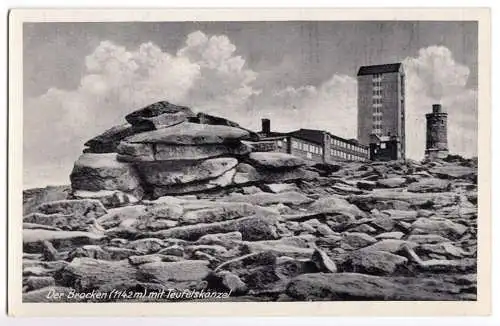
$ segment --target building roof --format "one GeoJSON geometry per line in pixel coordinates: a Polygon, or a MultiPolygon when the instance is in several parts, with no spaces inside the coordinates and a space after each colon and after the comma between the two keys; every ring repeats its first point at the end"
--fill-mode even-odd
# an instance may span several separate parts
{"type": "Polygon", "coordinates": [[[343,141],[344,142],[363,147],[369,147],[366,145],[361,144],[357,139],[346,139],[332,134],[326,131],[321,130],[309,129],[299,129],[299,130],[288,133],[290,136],[308,141],[321,145],[324,145],[325,138],[324,135],[327,134],[332,138],[343,141]]]}
{"type": "Polygon", "coordinates": [[[277,137],[284,137],[288,135],[288,133],[277,132],[273,132],[265,133],[261,131],[257,132],[258,136],[259,134],[260,139],[274,138],[277,137]]]}
{"type": "Polygon", "coordinates": [[[360,68],[357,75],[359,76],[364,75],[370,75],[382,73],[386,73],[399,72],[401,68],[401,63],[393,63],[391,64],[373,65],[360,67],[360,68]]]}
{"type": "Polygon", "coordinates": [[[325,144],[324,143],[324,131],[311,129],[299,129],[299,130],[291,132],[288,134],[291,136],[298,138],[315,143],[321,145],[325,144]]]}

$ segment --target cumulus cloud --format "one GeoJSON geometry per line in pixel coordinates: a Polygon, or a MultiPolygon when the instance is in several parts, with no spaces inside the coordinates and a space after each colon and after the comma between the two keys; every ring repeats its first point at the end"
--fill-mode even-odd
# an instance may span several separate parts
{"type": "Polygon", "coordinates": [[[72,164],[79,154],[85,141],[114,125],[123,122],[124,116],[132,111],[159,100],[167,100],[177,104],[191,105],[195,108],[214,113],[228,112],[232,118],[237,118],[238,109],[231,113],[232,108],[241,106],[250,97],[258,93],[250,85],[258,74],[245,67],[245,60],[240,56],[235,55],[236,48],[226,36],[207,36],[199,31],[187,36],[184,46],[175,54],[167,53],[151,42],[142,44],[136,49],[131,50],[108,41],[102,41],[93,52],[85,58],[85,72],[80,81],[80,86],[73,90],[51,89],[41,96],[25,100],[24,113],[25,132],[24,138],[25,186],[43,185],[49,183],[67,183],[72,164]]]}
{"type": "Polygon", "coordinates": [[[420,50],[417,57],[408,57],[403,62],[406,73],[407,86],[406,91],[406,110],[407,114],[406,129],[408,156],[415,159],[421,159],[425,150],[425,131],[426,125],[425,114],[432,111],[432,104],[440,102],[448,113],[448,139],[450,152],[467,156],[477,156],[477,125],[478,121],[477,100],[477,91],[466,87],[468,77],[470,72],[469,68],[455,61],[451,52],[448,48],[441,46],[431,46],[420,50]]]}
{"type": "Polygon", "coordinates": [[[318,86],[307,85],[295,88],[290,86],[283,89],[274,91],[270,94],[263,93],[261,97],[254,104],[261,109],[257,112],[263,117],[271,118],[274,129],[288,131],[302,128],[306,128],[327,130],[340,136],[351,138],[356,137],[356,118],[357,95],[356,78],[344,75],[333,75],[330,79],[318,86]]]}
{"type": "MultiPolygon", "coordinates": [[[[195,110],[224,116],[256,130],[260,128],[260,118],[271,118],[273,130],[289,131],[301,128],[323,129],[345,138],[355,138],[357,130],[357,88],[355,76],[334,75],[320,85],[284,86],[280,89],[264,88],[266,73],[260,75],[248,67],[244,58],[238,54],[235,45],[224,35],[209,36],[199,31],[188,35],[184,44],[176,53],[167,53],[151,42],[144,43],[134,50],[107,41],[101,42],[94,51],[85,58],[85,71],[76,90],[50,89],[41,96],[25,100],[24,109],[24,165],[25,187],[42,186],[49,184],[68,183],[68,175],[86,140],[123,121],[124,116],[132,111],[159,100],[166,100],[178,104],[191,106],[195,110]]],[[[432,103],[441,102],[449,114],[449,144],[452,152],[471,156],[477,153],[477,92],[466,88],[469,69],[454,60],[451,52],[445,47],[432,46],[421,50],[416,57],[409,57],[403,61],[407,76],[407,145],[409,157],[421,160],[425,147],[425,113],[430,112],[432,103]]]]}

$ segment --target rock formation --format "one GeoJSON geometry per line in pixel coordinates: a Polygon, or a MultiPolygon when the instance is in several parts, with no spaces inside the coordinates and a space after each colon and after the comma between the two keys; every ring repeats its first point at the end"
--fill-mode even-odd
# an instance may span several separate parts
{"type": "Polygon", "coordinates": [[[165,102],[160,102],[125,116],[127,123],[113,128],[88,141],[71,174],[71,188],[51,188],[25,191],[23,227],[23,298],[24,302],[127,301],[168,301],[174,299],[143,296],[109,296],[112,290],[136,293],[157,293],[163,289],[192,289],[230,292],[229,301],[363,300],[475,300],[477,289],[477,161],[454,156],[432,162],[397,161],[387,162],[338,162],[338,166],[311,166],[299,158],[281,153],[252,151],[257,135],[224,118],[207,115],[165,102]],[[68,294],[58,299],[46,297],[51,289],[62,293],[99,291],[108,297],[69,298],[68,294]]]}

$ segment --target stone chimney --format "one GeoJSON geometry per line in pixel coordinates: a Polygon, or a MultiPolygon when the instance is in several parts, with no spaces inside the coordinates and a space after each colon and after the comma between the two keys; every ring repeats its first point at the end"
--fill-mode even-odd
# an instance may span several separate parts
{"type": "Polygon", "coordinates": [[[261,129],[262,133],[266,135],[270,134],[271,130],[271,125],[270,119],[266,119],[265,118],[261,119],[261,125],[262,125],[261,129]]]}
{"type": "Polygon", "coordinates": [[[444,158],[448,156],[447,122],[447,113],[443,111],[441,104],[432,104],[432,113],[426,114],[427,125],[426,130],[426,147],[425,156],[429,159],[444,158]]]}

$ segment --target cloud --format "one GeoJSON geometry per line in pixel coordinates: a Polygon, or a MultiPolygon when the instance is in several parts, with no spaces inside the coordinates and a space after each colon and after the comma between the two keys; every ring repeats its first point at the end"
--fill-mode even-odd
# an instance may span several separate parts
{"type": "Polygon", "coordinates": [[[289,131],[301,128],[323,129],[344,137],[356,137],[356,116],[357,95],[356,78],[344,75],[333,75],[330,79],[318,86],[307,85],[295,88],[290,86],[283,89],[265,93],[256,101],[255,105],[260,108],[259,112],[260,116],[270,118],[273,124],[272,128],[278,130],[289,131]]]}
{"type": "Polygon", "coordinates": [[[124,116],[132,111],[159,100],[167,100],[175,103],[187,105],[208,112],[229,112],[229,116],[236,119],[238,110],[231,109],[240,107],[252,96],[259,93],[250,86],[258,74],[245,67],[245,60],[240,56],[235,55],[236,48],[226,36],[207,36],[201,32],[196,32],[187,36],[184,46],[175,54],[165,52],[153,43],[145,43],[132,50],[108,41],[101,42],[93,52],[85,58],[85,72],[80,81],[80,85],[74,90],[50,89],[40,97],[26,99],[24,108],[25,124],[24,144],[25,186],[43,185],[49,183],[68,183],[68,175],[86,140],[123,121],[124,116]],[[47,172],[43,175],[37,173],[42,170],[47,172]]]}
{"type": "MultiPolygon", "coordinates": [[[[122,123],[125,115],[155,101],[166,100],[178,104],[191,106],[195,110],[224,116],[257,131],[260,127],[260,118],[271,118],[273,131],[289,131],[301,128],[323,129],[345,138],[355,138],[357,131],[357,83],[354,77],[335,74],[319,85],[290,86],[285,79],[274,88],[266,87],[267,72],[261,74],[249,68],[233,43],[224,35],[209,36],[199,31],[188,35],[184,44],[176,53],[167,53],[151,42],[144,43],[134,50],[106,41],[101,42],[94,51],[85,58],[85,71],[77,88],[70,90],[52,88],[40,97],[26,99],[24,110],[24,169],[25,187],[66,183],[74,162],[81,152],[85,141],[116,124],[122,123]]],[[[449,114],[449,143],[451,152],[469,156],[477,154],[477,91],[466,88],[469,69],[454,60],[451,52],[445,47],[433,46],[419,50],[417,57],[408,57],[403,61],[407,76],[407,145],[409,158],[421,159],[425,149],[425,113],[430,112],[432,103],[441,102],[449,114]]]]}
{"type": "Polygon", "coordinates": [[[455,61],[451,52],[448,48],[441,46],[431,46],[420,50],[417,57],[408,57],[403,62],[406,73],[406,106],[407,118],[406,122],[407,154],[409,158],[421,159],[425,150],[425,137],[426,123],[425,114],[432,111],[432,104],[441,103],[448,114],[448,140],[450,152],[467,156],[477,156],[477,125],[478,121],[477,98],[477,91],[466,87],[469,72],[469,68],[455,61]]]}

